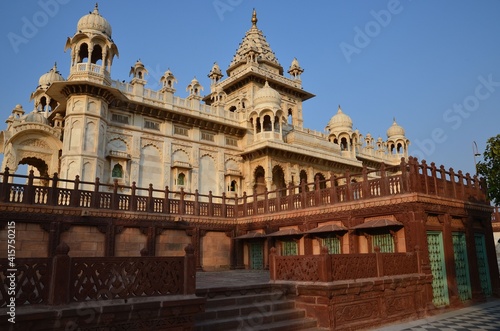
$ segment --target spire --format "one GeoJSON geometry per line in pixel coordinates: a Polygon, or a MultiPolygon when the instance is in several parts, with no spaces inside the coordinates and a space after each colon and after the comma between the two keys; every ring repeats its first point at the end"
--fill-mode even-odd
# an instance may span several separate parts
{"type": "Polygon", "coordinates": [[[252,26],[255,27],[256,27],[258,21],[256,11],[254,7],[251,21],[252,22],[252,26]]]}
{"type": "Polygon", "coordinates": [[[93,13],[99,15],[98,7],[98,3],[96,2],[93,13]]]}
{"type": "Polygon", "coordinates": [[[251,20],[252,24],[251,28],[247,31],[232,60],[227,71],[228,75],[234,67],[235,68],[242,64],[253,63],[264,63],[278,70],[281,75],[283,70],[275,55],[261,30],[257,29],[257,16],[256,11],[254,8],[251,20]]]}

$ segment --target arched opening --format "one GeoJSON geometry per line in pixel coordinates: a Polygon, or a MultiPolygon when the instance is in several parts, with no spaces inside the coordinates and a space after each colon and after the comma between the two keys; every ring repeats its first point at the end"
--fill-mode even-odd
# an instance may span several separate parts
{"type": "MultiPolygon", "coordinates": [[[[22,168],[17,170],[20,170],[25,169],[25,171],[30,171],[28,170],[32,167],[35,171],[34,176],[39,177],[49,177],[48,170],[48,166],[44,160],[33,157],[25,157],[19,161],[18,165],[26,165],[23,167],[19,167],[22,168]]],[[[50,181],[46,180],[39,180],[35,183],[38,185],[44,186],[48,186],[50,181]]]]}
{"type": "Polygon", "coordinates": [[[237,106],[231,106],[229,109],[230,112],[235,112],[237,108],[235,107],[237,106]]]}
{"type": "Polygon", "coordinates": [[[256,194],[260,194],[265,192],[266,188],[265,179],[265,171],[263,167],[259,166],[255,169],[254,174],[254,191],[256,194]]]}
{"type": "Polygon", "coordinates": [[[293,125],[293,113],[291,108],[289,108],[287,113],[288,119],[288,123],[289,125],[293,125]]]}
{"type": "Polygon", "coordinates": [[[257,118],[256,121],[256,133],[260,133],[262,129],[261,126],[260,118],[257,118]]]}
{"type": "MultiPolygon", "coordinates": [[[[300,180],[299,184],[301,184],[303,181],[306,184],[308,183],[308,179],[307,172],[305,170],[301,170],[299,176],[299,180],[300,180]]],[[[302,186],[299,186],[299,192],[303,191],[302,190],[302,186]]],[[[308,191],[308,189],[307,184],[306,187],[306,191],[308,191]]]]}
{"type": "Polygon", "coordinates": [[[315,174],[315,179],[316,181],[316,177],[319,181],[319,188],[321,189],[325,189],[326,187],[326,182],[325,177],[321,172],[320,174],[319,172],[315,174]]]}
{"type": "Polygon", "coordinates": [[[229,187],[229,191],[232,192],[236,192],[237,190],[237,184],[236,180],[232,180],[229,187]]]}
{"type": "Polygon", "coordinates": [[[85,59],[88,59],[89,55],[88,49],[88,45],[86,43],[82,43],[80,46],[78,56],[78,63],[82,63],[86,62],[85,59]]]}
{"type": "Polygon", "coordinates": [[[280,121],[278,116],[275,116],[274,123],[274,130],[275,132],[279,132],[280,130],[280,121]]]}
{"type": "Polygon", "coordinates": [[[281,196],[285,196],[286,194],[286,189],[285,191],[286,186],[285,182],[285,178],[283,170],[280,166],[275,166],[272,171],[272,175],[273,189],[278,190],[279,190],[279,195],[281,196]]]}
{"type": "Polygon", "coordinates": [[[397,153],[399,154],[403,152],[403,145],[400,143],[398,143],[397,146],[397,153]]]}
{"type": "Polygon", "coordinates": [[[334,138],[333,142],[334,144],[338,144],[338,139],[336,138],[334,138]]]}
{"type": "Polygon", "coordinates": [[[348,143],[346,138],[344,137],[342,137],[340,143],[340,147],[341,151],[347,151],[348,149],[348,143]]]}
{"type": "Polygon", "coordinates": [[[37,107],[39,111],[45,111],[47,104],[47,100],[45,96],[43,96],[40,100],[39,106],[37,107]]]}
{"type": "Polygon", "coordinates": [[[270,115],[265,115],[263,119],[263,125],[264,131],[272,131],[272,124],[270,115]]]}
{"type": "Polygon", "coordinates": [[[91,63],[96,64],[98,64],[98,61],[101,61],[101,64],[103,59],[102,56],[102,49],[100,45],[95,45],[92,51],[91,58],[91,63]]]}
{"type": "Polygon", "coordinates": [[[115,178],[123,178],[123,167],[119,164],[115,164],[112,170],[112,177],[115,178]]]}

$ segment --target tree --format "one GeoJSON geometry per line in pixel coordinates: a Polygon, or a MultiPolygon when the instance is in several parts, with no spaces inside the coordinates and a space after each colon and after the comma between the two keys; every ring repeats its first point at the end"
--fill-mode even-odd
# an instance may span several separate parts
{"type": "Polygon", "coordinates": [[[483,161],[478,162],[477,166],[477,170],[478,174],[483,176],[486,178],[487,186],[488,186],[487,191],[489,199],[498,207],[500,204],[500,133],[498,136],[492,137],[487,140],[487,145],[485,150],[483,154],[483,161]]]}

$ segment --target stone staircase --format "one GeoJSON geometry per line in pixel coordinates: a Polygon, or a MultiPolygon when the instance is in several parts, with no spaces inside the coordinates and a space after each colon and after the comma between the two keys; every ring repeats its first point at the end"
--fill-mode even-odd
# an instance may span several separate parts
{"type": "Polygon", "coordinates": [[[317,327],[317,321],[311,318],[307,318],[304,310],[296,309],[294,301],[289,298],[287,289],[267,284],[263,285],[200,290],[196,292],[198,296],[203,296],[207,297],[205,312],[197,316],[194,331],[218,331],[227,330],[250,331],[263,330],[284,331],[299,330],[318,331],[328,330],[317,327]]]}

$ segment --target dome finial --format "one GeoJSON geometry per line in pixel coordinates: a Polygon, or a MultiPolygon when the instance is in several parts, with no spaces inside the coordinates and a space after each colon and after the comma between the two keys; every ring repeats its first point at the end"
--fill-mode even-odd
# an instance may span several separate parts
{"type": "Polygon", "coordinates": [[[255,8],[253,9],[252,20],[251,18],[252,25],[256,27],[256,25],[258,21],[256,12],[255,8]]]}
{"type": "Polygon", "coordinates": [[[94,10],[94,13],[98,14],[98,3],[96,2],[94,10]]]}
{"type": "Polygon", "coordinates": [[[342,113],[342,109],[339,103],[338,108],[338,112],[336,113],[342,113]]]}

